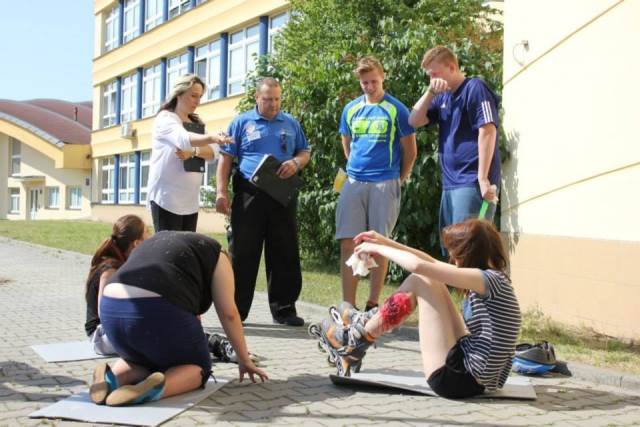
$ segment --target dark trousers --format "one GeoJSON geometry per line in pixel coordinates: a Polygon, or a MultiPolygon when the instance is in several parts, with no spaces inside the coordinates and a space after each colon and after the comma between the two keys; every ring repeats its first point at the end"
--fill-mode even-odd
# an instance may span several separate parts
{"type": "Polygon", "coordinates": [[[196,231],[198,216],[198,212],[188,215],[178,215],[164,209],[151,200],[150,204],[151,208],[151,212],[155,233],[165,230],[174,231],[190,231],[194,232],[196,231]]]}
{"type": "Polygon", "coordinates": [[[297,232],[296,210],[297,200],[292,200],[286,208],[237,174],[233,178],[234,195],[231,214],[231,232],[229,236],[229,247],[232,258],[235,280],[235,299],[240,315],[243,320],[248,316],[254,294],[257,275],[263,247],[265,255],[268,298],[271,311],[274,315],[284,308],[293,308],[301,290],[302,282],[297,232]]]}

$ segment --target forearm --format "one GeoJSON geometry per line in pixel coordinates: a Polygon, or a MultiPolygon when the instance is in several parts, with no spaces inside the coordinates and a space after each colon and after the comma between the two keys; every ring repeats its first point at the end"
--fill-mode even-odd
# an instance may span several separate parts
{"type": "Polygon", "coordinates": [[[409,117],[409,124],[415,128],[418,128],[427,125],[429,121],[427,114],[428,109],[434,97],[433,91],[427,90],[421,97],[414,105],[409,117]]]}
{"type": "Polygon", "coordinates": [[[405,137],[401,140],[402,148],[402,159],[401,164],[400,179],[402,183],[407,179],[410,174],[416,159],[417,155],[417,150],[415,138],[415,134],[405,137]]]}
{"type": "Polygon", "coordinates": [[[351,138],[343,135],[341,141],[343,147],[343,151],[346,159],[348,160],[350,155],[350,148],[351,138]]]}
{"type": "Polygon", "coordinates": [[[200,147],[199,146],[197,155],[207,161],[210,161],[214,159],[215,155],[213,148],[209,145],[206,146],[200,147]]]}
{"type": "Polygon", "coordinates": [[[310,159],[310,151],[308,150],[303,150],[305,151],[300,151],[295,154],[294,159],[296,160],[296,164],[298,165],[299,170],[303,169],[308,163],[310,159]]]}
{"type": "Polygon", "coordinates": [[[216,171],[216,193],[218,197],[228,197],[228,191],[229,179],[231,170],[232,158],[228,155],[222,154],[219,158],[218,163],[218,167],[216,171]]]}
{"type": "Polygon", "coordinates": [[[190,144],[193,147],[202,147],[206,146],[215,142],[211,136],[207,134],[199,134],[191,132],[188,132],[190,144]]]}
{"type": "Polygon", "coordinates": [[[478,180],[480,181],[488,179],[488,175],[496,144],[496,133],[495,128],[492,124],[483,126],[479,129],[478,144],[478,180]]]}

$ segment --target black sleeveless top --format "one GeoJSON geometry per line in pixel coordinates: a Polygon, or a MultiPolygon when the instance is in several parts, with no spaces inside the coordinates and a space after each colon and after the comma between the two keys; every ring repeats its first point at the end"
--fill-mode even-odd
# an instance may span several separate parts
{"type": "Polygon", "coordinates": [[[89,280],[86,298],[87,305],[86,316],[85,329],[87,336],[91,336],[93,334],[100,322],[98,314],[98,304],[99,284],[101,275],[107,270],[114,268],[111,263],[106,262],[96,270],[89,280]]]}
{"type": "Polygon", "coordinates": [[[108,283],[120,283],[137,287],[154,292],[162,296],[172,303],[196,315],[206,312],[212,304],[212,294],[211,289],[213,274],[221,252],[221,245],[215,240],[199,233],[179,231],[161,231],[137,246],[123,265],[110,279],[108,283]]]}

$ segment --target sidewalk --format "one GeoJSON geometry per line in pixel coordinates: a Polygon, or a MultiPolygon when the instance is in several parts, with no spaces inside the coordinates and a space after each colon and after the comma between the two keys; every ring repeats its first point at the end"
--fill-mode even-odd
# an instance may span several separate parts
{"type": "MultiPolygon", "coordinates": [[[[575,426],[640,425],[640,389],[614,387],[597,383],[599,375],[592,376],[593,380],[568,379],[534,379],[538,401],[472,400],[461,402],[423,396],[397,394],[335,387],[327,376],[335,370],[326,365],[326,356],[317,350],[316,343],[307,336],[306,329],[272,325],[265,294],[257,294],[245,331],[250,350],[266,358],[262,365],[271,378],[268,382],[256,385],[236,382],[226,386],[198,405],[168,422],[170,426],[212,425],[250,425],[255,424],[320,426],[395,425],[550,425],[575,426]]],[[[95,362],[46,363],[30,349],[30,345],[86,339],[83,328],[85,312],[83,291],[90,258],[83,255],[28,244],[0,237],[0,425],[87,425],[53,420],[33,420],[28,418],[29,413],[87,388],[95,362]]],[[[421,363],[417,344],[410,329],[380,341],[377,348],[369,351],[363,365],[363,371],[379,368],[420,369],[421,363]]],[[[326,309],[310,304],[299,304],[299,312],[307,322],[317,320],[326,313],[326,309]]],[[[237,369],[228,363],[214,366],[216,376],[237,377],[237,369]]],[[[205,315],[204,323],[209,331],[221,331],[214,312],[205,315]]],[[[628,383],[633,385],[636,378],[630,378],[628,383]]]]}

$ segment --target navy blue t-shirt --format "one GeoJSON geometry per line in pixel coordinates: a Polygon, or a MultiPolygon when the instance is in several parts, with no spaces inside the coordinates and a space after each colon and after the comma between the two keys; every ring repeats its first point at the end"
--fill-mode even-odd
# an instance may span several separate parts
{"type": "MultiPolygon", "coordinates": [[[[492,122],[498,129],[499,125],[498,107],[500,100],[498,96],[490,90],[482,80],[477,78],[469,78],[464,80],[460,87],[454,92],[444,92],[434,97],[428,110],[427,115],[430,123],[439,123],[439,159],[441,167],[443,188],[447,190],[478,185],[477,179],[478,165],[478,131],[481,126],[492,122]]],[[[497,137],[488,177],[491,183],[500,186],[501,172],[501,163],[497,137]]]]}

